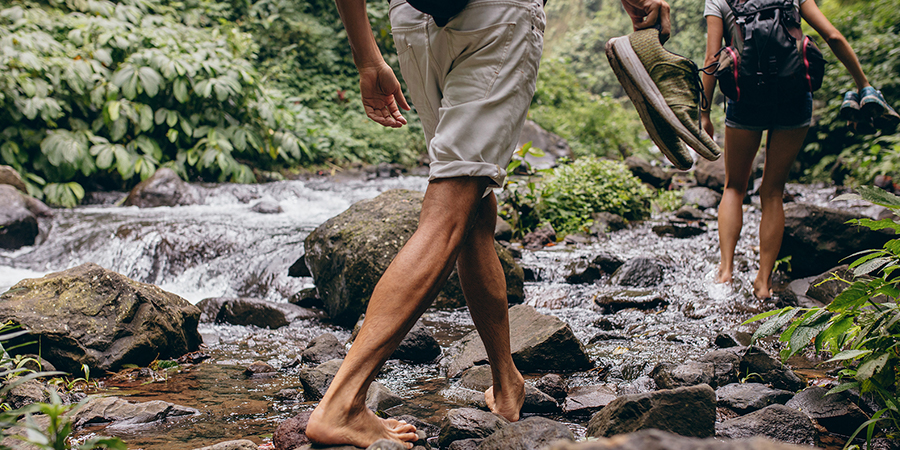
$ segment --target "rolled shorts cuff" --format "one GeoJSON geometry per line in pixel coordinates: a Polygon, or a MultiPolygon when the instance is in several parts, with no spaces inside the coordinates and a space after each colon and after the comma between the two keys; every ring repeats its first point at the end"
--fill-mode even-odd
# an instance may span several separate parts
{"type": "Polygon", "coordinates": [[[491,189],[503,186],[507,174],[506,170],[494,164],[483,162],[459,161],[435,161],[430,163],[429,182],[435,179],[465,177],[486,177],[490,179],[489,188],[491,189]]]}

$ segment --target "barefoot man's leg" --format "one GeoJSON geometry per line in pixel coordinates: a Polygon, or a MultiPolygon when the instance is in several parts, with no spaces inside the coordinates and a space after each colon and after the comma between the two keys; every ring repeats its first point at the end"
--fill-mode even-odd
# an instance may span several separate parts
{"type": "MultiPolygon", "coordinates": [[[[488,179],[480,177],[461,177],[436,180],[430,183],[425,196],[418,229],[393,261],[377,285],[370,300],[363,325],[353,345],[325,395],[310,418],[306,433],[312,441],[322,444],[348,444],[364,447],[381,438],[409,442],[417,440],[412,426],[379,418],[364,405],[368,388],[382,366],[435,297],[452,270],[469,229],[479,208],[488,179]]],[[[507,321],[506,326],[506,359],[510,364],[507,321]]],[[[478,275],[484,277],[496,276],[492,273],[478,275]]],[[[493,236],[489,247],[493,250],[493,236]]],[[[502,282],[502,269],[499,274],[502,282]]]]}

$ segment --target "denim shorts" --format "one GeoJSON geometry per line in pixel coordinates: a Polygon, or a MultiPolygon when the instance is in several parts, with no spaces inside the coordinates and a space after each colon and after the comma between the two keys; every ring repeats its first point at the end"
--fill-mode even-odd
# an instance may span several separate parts
{"type": "Polygon", "coordinates": [[[431,162],[429,180],[464,176],[489,177],[491,187],[503,186],[507,166],[512,157],[535,90],[538,68],[542,52],[545,17],[542,0],[470,0],[466,8],[442,27],[437,27],[431,17],[411,7],[406,0],[392,0],[390,8],[392,32],[399,58],[400,68],[423,126],[431,162]]]}
{"type": "Polygon", "coordinates": [[[727,100],[725,125],[731,128],[756,131],[773,130],[785,130],[801,128],[810,126],[812,121],[812,93],[807,93],[802,96],[785,102],[772,105],[756,105],[745,102],[734,102],[731,98],[727,100]]]}

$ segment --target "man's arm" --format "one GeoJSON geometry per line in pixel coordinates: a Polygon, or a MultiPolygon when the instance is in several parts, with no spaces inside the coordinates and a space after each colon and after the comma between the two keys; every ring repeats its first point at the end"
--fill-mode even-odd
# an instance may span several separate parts
{"type": "Polygon", "coordinates": [[[667,40],[671,30],[670,9],[669,5],[663,0],[621,0],[624,7],[631,19],[635,31],[652,27],[659,23],[661,36],[663,41],[667,40]]]}
{"type": "Polygon", "coordinates": [[[407,123],[398,108],[410,109],[402,92],[400,84],[389,65],[384,61],[373,35],[367,14],[365,0],[336,0],[337,8],[348,35],[354,60],[360,75],[360,86],[364,108],[368,117],[386,127],[398,128],[407,123]]]}

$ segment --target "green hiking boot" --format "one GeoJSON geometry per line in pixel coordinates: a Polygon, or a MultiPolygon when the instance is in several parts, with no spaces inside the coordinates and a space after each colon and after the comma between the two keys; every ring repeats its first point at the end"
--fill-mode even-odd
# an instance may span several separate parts
{"type": "Polygon", "coordinates": [[[721,154],[721,149],[700,127],[699,113],[702,91],[697,66],[690,60],[665,50],[659,40],[659,30],[647,29],[635,32],[628,36],[610,39],[607,44],[606,51],[614,72],[638,110],[645,127],[654,121],[645,113],[641,114],[642,110],[652,110],[673,129],[678,136],[701,156],[709,160],[717,160],[721,154]]]}

